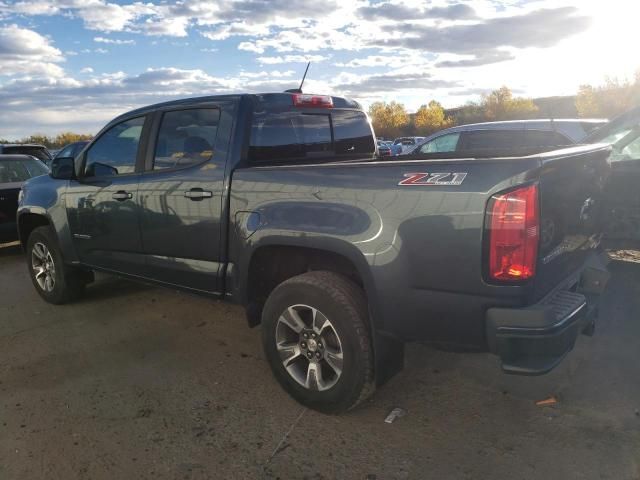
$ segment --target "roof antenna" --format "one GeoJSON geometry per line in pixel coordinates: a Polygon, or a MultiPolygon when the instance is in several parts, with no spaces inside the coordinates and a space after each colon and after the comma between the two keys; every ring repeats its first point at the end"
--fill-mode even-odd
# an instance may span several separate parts
{"type": "Polygon", "coordinates": [[[307,73],[311,62],[309,61],[307,64],[302,80],[298,89],[289,89],[284,91],[287,93],[297,93],[301,94],[302,92],[302,87],[306,78],[307,73]]]}

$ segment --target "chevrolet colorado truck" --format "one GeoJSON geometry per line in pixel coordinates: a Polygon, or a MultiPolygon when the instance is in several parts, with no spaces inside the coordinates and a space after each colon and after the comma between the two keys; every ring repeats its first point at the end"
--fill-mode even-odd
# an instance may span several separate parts
{"type": "Polygon", "coordinates": [[[548,372],[571,350],[580,332],[591,332],[608,275],[600,247],[601,199],[610,148],[602,145],[584,146],[524,157],[419,159],[383,161],[376,156],[375,134],[359,103],[338,97],[290,93],[202,97],[159,104],[127,113],[110,122],[76,158],[56,158],[49,174],[27,181],[20,196],[17,223],[33,285],[44,300],[58,305],[78,297],[97,270],[232,301],[245,306],[250,327],[261,324],[264,352],[276,379],[300,403],[330,414],[345,411],[360,403],[403,366],[405,341],[420,341],[447,348],[494,352],[506,373],[533,375],[548,372]]]}

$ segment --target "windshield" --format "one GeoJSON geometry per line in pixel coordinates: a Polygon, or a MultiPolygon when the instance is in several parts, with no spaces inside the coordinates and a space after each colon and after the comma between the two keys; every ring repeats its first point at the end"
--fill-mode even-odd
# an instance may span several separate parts
{"type": "Polygon", "coordinates": [[[43,175],[48,173],[48,168],[41,162],[32,158],[26,159],[12,160],[0,160],[0,183],[21,183],[33,177],[43,175]]]}
{"type": "Polygon", "coordinates": [[[597,129],[587,137],[585,138],[584,143],[603,143],[614,144],[622,139],[636,127],[640,126],[640,108],[635,108],[621,115],[602,127],[597,129]]]}

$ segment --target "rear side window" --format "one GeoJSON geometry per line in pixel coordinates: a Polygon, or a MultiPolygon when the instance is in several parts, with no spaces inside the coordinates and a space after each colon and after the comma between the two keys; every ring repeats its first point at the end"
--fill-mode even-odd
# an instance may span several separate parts
{"type": "Polygon", "coordinates": [[[431,140],[427,142],[420,147],[420,153],[433,153],[454,152],[456,149],[460,135],[460,133],[452,133],[450,134],[446,134],[431,140]]]}
{"type": "Polygon", "coordinates": [[[479,130],[475,131],[463,132],[462,137],[463,137],[462,148],[465,150],[475,150],[504,149],[511,148],[520,146],[518,140],[522,141],[520,134],[523,132],[516,130],[479,130]]]}
{"type": "Polygon", "coordinates": [[[202,108],[167,112],[163,114],[156,144],[153,167],[154,170],[185,167],[211,160],[214,155],[214,148],[220,116],[219,108],[202,108]]]}
{"type": "Polygon", "coordinates": [[[251,160],[257,162],[276,162],[329,157],[341,154],[358,154],[373,153],[375,149],[373,136],[366,117],[363,112],[351,111],[334,111],[326,113],[311,113],[296,111],[275,112],[262,112],[254,114],[250,142],[249,155],[251,160]]]}
{"type": "Polygon", "coordinates": [[[554,131],[540,131],[530,130],[524,132],[524,138],[522,146],[525,147],[549,147],[570,145],[573,143],[563,135],[554,131]]]}

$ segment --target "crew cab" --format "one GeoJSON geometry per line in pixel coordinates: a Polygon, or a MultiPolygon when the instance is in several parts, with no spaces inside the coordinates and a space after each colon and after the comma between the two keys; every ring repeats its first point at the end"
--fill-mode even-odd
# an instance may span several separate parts
{"type": "Polygon", "coordinates": [[[599,243],[602,186],[608,174],[608,145],[583,146],[526,157],[383,160],[376,157],[376,141],[370,124],[359,103],[338,97],[295,93],[203,97],[153,105],[124,114],[108,124],[76,158],[54,159],[51,175],[34,179],[25,184],[18,212],[18,226],[33,284],[43,299],[56,305],[78,298],[97,270],[224,299],[245,306],[250,327],[261,324],[263,347],[275,377],[292,396],[305,405],[326,412],[342,412],[359,404],[403,366],[405,341],[418,341],[465,350],[490,351],[497,355],[505,373],[540,374],[551,370],[572,348],[580,331],[592,332],[600,296],[608,276],[599,243]]]}

